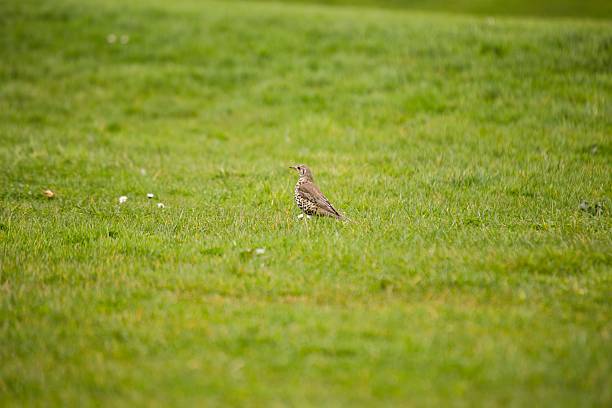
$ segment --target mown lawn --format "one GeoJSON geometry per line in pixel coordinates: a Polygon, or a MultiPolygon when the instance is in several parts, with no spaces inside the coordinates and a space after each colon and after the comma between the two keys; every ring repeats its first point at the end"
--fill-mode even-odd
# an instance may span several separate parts
{"type": "Polygon", "coordinates": [[[400,406],[609,406],[612,402],[612,220],[612,26],[609,20],[560,20],[458,16],[409,11],[293,4],[187,1],[5,1],[0,2],[0,405],[77,406],[99,405],[400,406]],[[327,197],[353,221],[346,224],[329,219],[298,220],[292,196],[296,177],[288,165],[307,162],[327,197]],[[42,194],[47,188],[57,194],[52,200],[42,194]]]}
{"type": "Polygon", "coordinates": [[[387,8],[420,10],[433,11],[445,13],[455,13],[497,16],[501,15],[510,16],[534,16],[560,18],[578,18],[612,19],[612,3],[608,0],[502,0],[278,0],[283,2],[308,3],[316,3],[334,6],[366,6],[387,8]]]}

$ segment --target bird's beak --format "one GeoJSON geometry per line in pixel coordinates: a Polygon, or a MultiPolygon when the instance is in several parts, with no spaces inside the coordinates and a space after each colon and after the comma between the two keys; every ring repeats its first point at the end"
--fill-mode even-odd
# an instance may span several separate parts
{"type": "Polygon", "coordinates": [[[297,171],[297,167],[295,166],[290,166],[288,167],[297,171]]]}

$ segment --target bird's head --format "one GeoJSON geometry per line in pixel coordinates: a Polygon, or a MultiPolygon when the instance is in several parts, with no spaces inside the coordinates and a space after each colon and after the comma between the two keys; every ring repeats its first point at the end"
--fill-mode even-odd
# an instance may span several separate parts
{"type": "Polygon", "coordinates": [[[300,165],[290,166],[290,167],[298,172],[300,176],[300,178],[304,177],[310,180],[314,180],[312,174],[310,170],[307,166],[303,164],[298,164],[300,165]]]}

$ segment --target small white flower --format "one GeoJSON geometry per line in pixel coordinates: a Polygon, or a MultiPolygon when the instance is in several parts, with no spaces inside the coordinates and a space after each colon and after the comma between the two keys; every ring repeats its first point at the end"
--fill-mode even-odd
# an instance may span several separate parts
{"type": "Polygon", "coordinates": [[[120,39],[120,43],[123,44],[127,44],[129,41],[129,36],[127,35],[121,35],[120,39]]]}
{"type": "Polygon", "coordinates": [[[304,213],[300,214],[296,217],[299,219],[300,219],[304,218],[304,214],[302,214],[304,213]]]}
{"type": "Polygon", "coordinates": [[[117,36],[114,34],[112,33],[108,35],[106,39],[109,44],[115,43],[117,39],[117,36]]]}
{"type": "Polygon", "coordinates": [[[157,203],[157,207],[159,208],[163,208],[161,209],[165,208],[165,205],[164,204],[160,202],[161,203],[157,203]]]}
{"type": "Polygon", "coordinates": [[[255,254],[260,255],[261,255],[265,253],[265,248],[256,248],[255,250],[255,254]]]}
{"type": "Polygon", "coordinates": [[[120,196],[119,199],[119,203],[122,204],[126,202],[128,198],[127,196],[120,196]]]}
{"type": "Polygon", "coordinates": [[[144,176],[147,174],[146,169],[142,168],[140,169],[140,173],[143,177],[144,176]]]}
{"type": "Polygon", "coordinates": [[[150,199],[154,197],[154,194],[152,193],[147,193],[147,198],[150,199]]]}

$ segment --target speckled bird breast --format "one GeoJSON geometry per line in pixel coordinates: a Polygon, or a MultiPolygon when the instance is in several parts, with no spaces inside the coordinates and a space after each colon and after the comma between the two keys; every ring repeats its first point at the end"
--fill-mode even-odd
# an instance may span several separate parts
{"type": "Polygon", "coordinates": [[[310,215],[316,215],[317,208],[316,204],[309,200],[301,196],[299,190],[299,186],[306,180],[299,179],[295,186],[294,195],[295,201],[297,205],[305,214],[310,215]]]}

